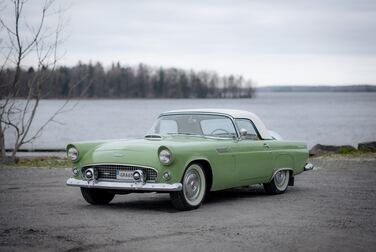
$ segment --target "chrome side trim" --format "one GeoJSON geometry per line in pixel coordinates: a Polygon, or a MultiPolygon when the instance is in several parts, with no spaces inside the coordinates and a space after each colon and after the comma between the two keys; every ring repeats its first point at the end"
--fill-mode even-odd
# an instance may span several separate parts
{"type": "Polygon", "coordinates": [[[230,148],[228,147],[219,147],[217,148],[216,149],[217,153],[221,154],[230,152],[230,148]]]}
{"type": "Polygon", "coordinates": [[[182,191],[182,184],[180,183],[169,184],[163,183],[153,183],[131,182],[118,182],[100,181],[96,180],[86,181],[73,178],[69,178],[66,183],[66,185],[71,186],[90,188],[107,189],[127,190],[140,191],[159,191],[157,192],[166,191],[166,192],[173,191],[182,191]]]}
{"type": "Polygon", "coordinates": [[[306,171],[313,170],[314,166],[312,163],[307,163],[304,167],[304,171],[306,171]]]}

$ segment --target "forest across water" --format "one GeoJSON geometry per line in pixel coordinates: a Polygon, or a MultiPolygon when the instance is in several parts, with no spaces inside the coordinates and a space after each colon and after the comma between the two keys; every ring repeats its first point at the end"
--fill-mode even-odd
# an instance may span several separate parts
{"type": "MultiPolygon", "coordinates": [[[[142,64],[135,66],[123,66],[119,63],[115,63],[106,69],[100,62],[84,64],[80,62],[76,65],[71,67],[65,66],[61,66],[54,69],[44,69],[36,70],[32,67],[20,69],[19,77],[17,85],[20,87],[17,96],[21,98],[28,96],[28,85],[35,85],[39,83],[43,99],[60,98],[169,98],[249,98],[253,96],[254,90],[252,81],[246,79],[242,76],[238,75],[220,75],[214,71],[202,71],[186,70],[178,68],[153,67],[148,65],[142,64]]],[[[12,79],[16,74],[14,69],[7,69],[0,76],[0,83],[12,83],[12,79]]],[[[8,89],[12,88],[11,84],[3,86],[0,91],[1,98],[8,93],[8,89]]]]}

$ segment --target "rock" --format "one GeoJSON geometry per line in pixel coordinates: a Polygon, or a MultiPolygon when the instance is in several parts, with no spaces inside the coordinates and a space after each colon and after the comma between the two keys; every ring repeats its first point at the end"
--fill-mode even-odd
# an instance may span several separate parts
{"type": "Polygon", "coordinates": [[[369,142],[359,143],[358,145],[358,149],[359,151],[370,152],[376,152],[376,141],[371,141],[373,142],[369,142]]]}
{"type": "Polygon", "coordinates": [[[342,145],[338,146],[334,145],[327,145],[315,144],[317,145],[313,146],[309,152],[310,156],[318,156],[326,154],[345,154],[349,153],[357,151],[356,150],[356,148],[350,145],[342,145]]]}

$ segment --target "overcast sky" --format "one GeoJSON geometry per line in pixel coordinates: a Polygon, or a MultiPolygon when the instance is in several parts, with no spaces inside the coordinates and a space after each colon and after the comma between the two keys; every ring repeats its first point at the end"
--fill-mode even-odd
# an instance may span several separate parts
{"type": "MultiPolygon", "coordinates": [[[[252,79],[260,86],[282,84],[376,84],[376,0],[248,0],[240,1],[204,0],[183,1],[145,0],[118,0],[108,1],[80,0],[71,2],[63,17],[68,20],[64,34],[67,38],[61,49],[66,52],[59,64],[74,65],[80,60],[84,62],[99,61],[108,67],[113,61],[133,65],[141,62],[155,66],[171,66],[199,70],[214,70],[221,74],[239,74],[252,79]]],[[[26,13],[32,17],[38,14],[38,1],[29,0],[28,4],[35,4],[26,13]]],[[[67,7],[67,1],[61,1],[57,4],[67,7]]],[[[8,11],[1,15],[10,17],[12,13],[8,11]]],[[[2,30],[1,38],[6,36],[2,30]]]]}

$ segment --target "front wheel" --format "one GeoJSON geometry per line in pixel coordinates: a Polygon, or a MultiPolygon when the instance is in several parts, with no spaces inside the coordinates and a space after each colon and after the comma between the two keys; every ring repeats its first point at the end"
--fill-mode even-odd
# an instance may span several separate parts
{"type": "Polygon", "coordinates": [[[284,193],[287,189],[289,182],[290,175],[290,171],[288,170],[279,170],[274,176],[271,182],[263,184],[265,190],[267,194],[279,194],[284,193]]]}
{"type": "Polygon", "coordinates": [[[207,188],[206,187],[206,180],[205,173],[202,167],[198,164],[191,164],[186,170],[183,177],[182,183],[183,189],[177,192],[171,192],[170,195],[171,200],[174,207],[179,210],[190,210],[197,209],[202,203],[206,193],[207,188]]]}
{"type": "Polygon", "coordinates": [[[102,189],[84,188],[81,187],[81,192],[84,199],[89,203],[95,205],[103,205],[107,204],[114,198],[115,194],[114,193],[106,192],[108,191],[102,189]]]}

